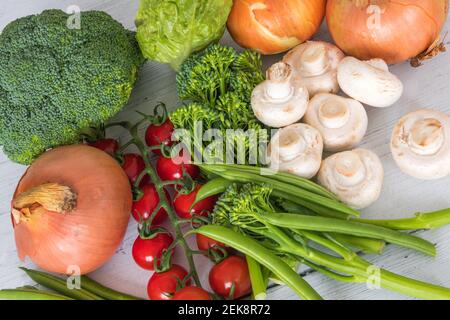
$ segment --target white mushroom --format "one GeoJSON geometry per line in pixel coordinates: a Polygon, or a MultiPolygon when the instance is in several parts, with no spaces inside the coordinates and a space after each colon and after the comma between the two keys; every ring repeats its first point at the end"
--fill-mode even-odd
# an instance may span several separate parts
{"type": "Polygon", "coordinates": [[[296,47],[290,51],[284,56],[283,61],[289,64],[294,68],[295,80],[306,87],[311,98],[318,93],[337,93],[339,89],[337,78],[337,68],[339,63],[344,57],[344,53],[338,48],[332,44],[320,41],[309,41],[296,47]]]}
{"type": "Polygon", "coordinates": [[[450,174],[450,117],[444,113],[427,109],[423,109],[408,114],[401,118],[395,127],[391,139],[391,149],[394,159],[401,170],[405,173],[419,179],[429,180],[442,178],[450,174]]]}
{"type": "Polygon", "coordinates": [[[303,120],[306,123],[316,128],[322,135],[324,142],[324,150],[331,152],[336,152],[351,149],[360,143],[367,130],[368,122],[367,114],[362,104],[355,100],[342,97],[332,94],[322,93],[315,96],[310,102],[306,113],[303,120]]]}
{"type": "Polygon", "coordinates": [[[291,80],[293,75],[291,66],[283,62],[279,62],[271,66],[267,72],[267,80],[258,85],[254,90],[252,94],[251,103],[254,114],[260,121],[268,126],[277,128],[289,125],[299,121],[304,115],[309,100],[309,96],[306,88],[291,80]]]}
{"type": "Polygon", "coordinates": [[[364,149],[355,149],[351,151],[347,151],[335,154],[324,160],[318,174],[318,182],[330,191],[337,195],[340,200],[352,207],[356,209],[360,209],[368,207],[379,198],[382,188],[384,172],[381,162],[377,155],[371,151],[364,149]]]}
{"type": "Polygon", "coordinates": [[[268,149],[268,161],[272,170],[287,172],[309,179],[316,175],[320,167],[323,149],[323,142],[320,133],[314,128],[306,124],[297,123],[278,130],[271,140],[268,149]]]}
{"type": "Polygon", "coordinates": [[[403,87],[402,83],[394,74],[390,73],[387,65],[383,59],[374,59],[366,61],[362,61],[352,57],[346,57],[339,63],[337,75],[339,85],[344,92],[352,98],[373,107],[389,107],[399,100],[403,92],[403,87]]]}

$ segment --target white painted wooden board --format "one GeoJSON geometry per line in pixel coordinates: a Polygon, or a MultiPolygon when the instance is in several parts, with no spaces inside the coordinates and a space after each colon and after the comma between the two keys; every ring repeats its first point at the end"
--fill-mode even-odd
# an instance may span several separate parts
{"type": "MultiPolygon", "coordinates": [[[[419,108],[434,108],[450,115],[450,54],[444,54],[417,69],[413,69],[406,63],[394,66],[392,70],[404,83],[406,90],[400,101],[393,107],[386,109],[367,108],[369,115],[369,130],[361,146],[373,150],[378,154],[383,162],[385,171],[385,185],[380,200],[371,207],[363,211],[363,216],[369,218],[390,218],[407,217],[418,211],[430,211],[450,206],[450,177],[436,181],[419,181],[402,174],[395,165],[390,153],[388,143],[392,129],[396,121],[404,114],[419,108]]],[[[426,257],[420,254],[396,247],[389,246],[381,257],[367,257],[377,265],[407,276],[445,286],[450,287],[450,226],[441,229],[419,233],[425,238],[437,244],[438,252],[437,258],[426,257]]],[[[11,163],[0,151],[0,288],[11,288],[33,283],[17,267],[21,265],[32,266],[31,261],[21,262],[17,258],[9,212],[10,200],[16,184],[26,167],[11,163]]],[[[138,0],[129,1],[117,0],[1,0],[0,5],[0,30],[11,21],[19,17],[39,12],[49,8],[59,8],[64,10],[71,5],[77,5],[83,10],[101,10],[106,11],[128,28],[134,29],[134,17],[138,4],[138,0]]],[[[179,104],[175,87],[175,74],[169,67],[149,62],[144,67],[129,103],[115,119],[136,120],[135,110],[150,112],[157,101],[162,101],[172,108],[179,104]]],[[[101,269],[93,273],[92,277],[110,287],[142,297],[146,297],[146,284],[150,274],[135,265],[131,256],[131,247],[136,235],[136,225],[131,221],[124,241],[114,257],[101,269]]],[[[408,298],[383,290],[369,290],[365,284],[360,285],[338,283],[312,271],[305,278],[327,299],[403,299],[408,298]]],[[[296,295],[285,287],[277,287],[270,290],[269,299],[297,299],[296,295]]],[[[316,38],[323,39],[329,38],[324,25],[316,38]]],[[[227,34],[221,42],[236,46],[227,34]]],[[[275,61],[277,57],[264,58],[266,66],[275,61]]],[[[114,136],[120,138],[120,132],[112,132],[114,136]]],[[[207,274],[203,272],[202,279],[207,280],[207,274]]],[[[446,24],[445,30],[450,30],[450,23],[446,24]]]]}

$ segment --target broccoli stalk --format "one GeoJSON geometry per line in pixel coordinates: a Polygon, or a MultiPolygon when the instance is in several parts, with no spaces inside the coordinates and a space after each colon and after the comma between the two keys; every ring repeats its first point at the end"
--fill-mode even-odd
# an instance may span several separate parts
{"type": "Polygon", "coordinates": [[[144,60],[136,41],[134,32],[129,31],[107,14],[99,11],[81,12],[81,29],[71,29],[66,26],[69,15],[60,10],[48,10],[39,14],[21,18],[7,25],[0,36],[0,144],[8,157],[12,160],[22,164],[29,164],[44,151],[55,146],[79,142],[84,128],[101,125],[120,110],[127,102],[137,77],[138,71],[144,60]]]}
{"type": "Polygon", "coordinates": [[[298,261],[333,279],[346,282],[365,283],[374,282],[383,288],[419,298],[428,299],[450,299],[450,289],[404,277],[375,266],[358,255],[335,237],[333,233],[356,235],[362,237],[380,239],[418,250],[428,247],[433,251],[434,247],[431,243],[417,237],[386,228],[338,219],[304,215],[300,213],[295,214],[277,213],[271,202],[272,187],[266,185],[246,184],[242,185],[232,184],[219,199],[212,214],[213,224],[219,225],[231,228],[257,240],[264,246],[275,252],[297,258],[298,261]]]}

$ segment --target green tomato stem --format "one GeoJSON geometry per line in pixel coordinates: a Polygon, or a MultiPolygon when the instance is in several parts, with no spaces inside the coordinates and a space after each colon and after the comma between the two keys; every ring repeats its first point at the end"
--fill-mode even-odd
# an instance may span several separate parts
{"type": "Polygon", "coordinates": [[[176,240],[183,249],[189,266],[190,272],[195,283],[198,287],[202,287],[200,279],[198,275],[193,257],[193,254],[185,239],[181,230],[180,224],[177,223],[178,221],[177,217],[167,199],[164,190],[164,184],[159,177],[149,159],[149,155],[148,151],[138,135],[137,129],[140,123],[139,121],[137,124],[131,127],[129,124],[124,128],[128,129],[133,139],[133,143],[139,150],[144,160],[146,169],[145,170],[149,176],[154,185],[159,197],[161,206],[166,210],[168,216],[172,226],[174,228],[176,240]]]}

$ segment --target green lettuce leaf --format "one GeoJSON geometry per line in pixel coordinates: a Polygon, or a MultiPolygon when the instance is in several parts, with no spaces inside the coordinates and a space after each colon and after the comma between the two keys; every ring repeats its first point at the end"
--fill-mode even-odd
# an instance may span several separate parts
{"type": "Polygon", "coordinates": [[[176,70],[178,70],[183,61],[192,53],[203,49],[211,43],[219,40],[223,34],[228,16],[232,6],[232,0],[141,0],[136,19],[137,32],[136,36],[144,56],[148,59],[169,64],[176,70]]]}

